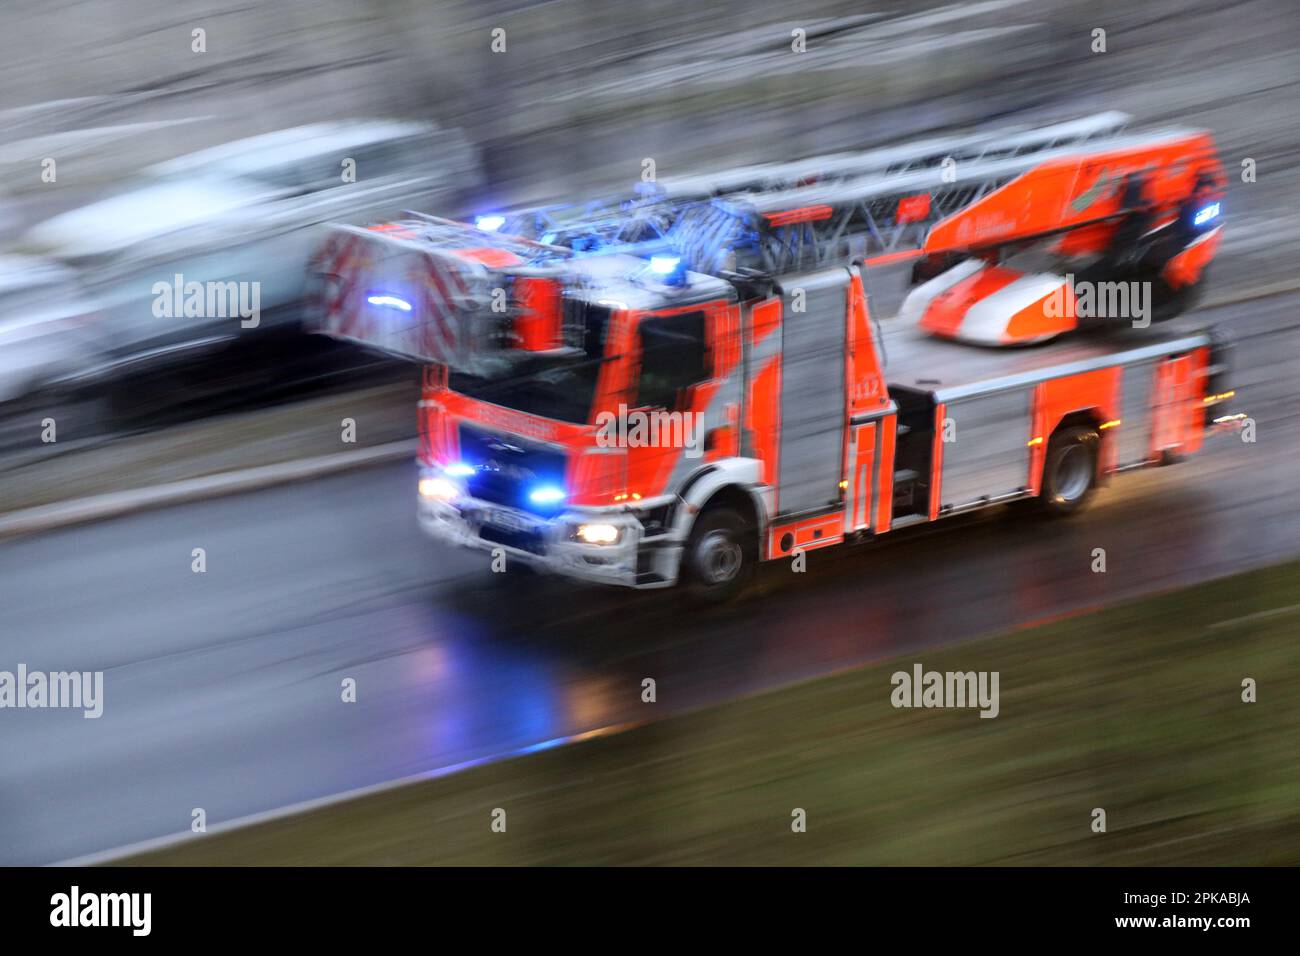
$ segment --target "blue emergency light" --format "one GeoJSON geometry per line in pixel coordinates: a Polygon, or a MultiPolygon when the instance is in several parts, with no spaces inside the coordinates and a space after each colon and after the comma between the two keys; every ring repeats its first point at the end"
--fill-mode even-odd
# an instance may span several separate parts
{"type": "Polygon", "coordinates": [[[368,295],[367,302],[372,305],[387,308],[391,308],[406,312],[410,312],[412,308],[411,304],[406,300],[400,297],[389,294],[368,295]]]}
{"type": "Polygon", "coordinates": [[[566,497],[564,490],[554,485],[546,485],[533,489],[529,494],[529,500],[533,503],[539,505],[553,505],[558,503],[566,497]]]}
{"type": "Polygon", "coordinates": [[[1219,216],[1221,209],[1220,202],[1215,202],[1204,207],[1195,213],[1193,220],[1194,226],[1200,226],[1213,220],[1219,216]]]}

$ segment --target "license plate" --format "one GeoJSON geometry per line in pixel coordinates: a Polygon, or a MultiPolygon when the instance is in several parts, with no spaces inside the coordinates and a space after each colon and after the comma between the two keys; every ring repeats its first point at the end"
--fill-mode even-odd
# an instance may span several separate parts
{"type": "Polygon", "coordinates": [[[493,525],[511,531],[523,533],[532,533],[535,529],[535,525],[530,521],[514,512],[497,509],[486,509],[483,513],[483,523],[493,525]]]}

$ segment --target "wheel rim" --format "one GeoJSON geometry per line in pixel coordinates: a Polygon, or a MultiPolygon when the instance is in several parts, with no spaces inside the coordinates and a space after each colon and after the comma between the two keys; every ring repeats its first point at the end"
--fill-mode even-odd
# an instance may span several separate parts
{"type": "Polygon", "coordinates": [[[704,536],[699,545],[697,563],[703,579],[710,585],[719,585],[728,583],[736,578],[740,571],[743,561],[742,547],[724,531],[715,530],[704,536]]]}
{"type": "Polygon", "coordinates": [[[1069,502],[1077,501],[1087,490],[1091,482],[1092,473],[1091,457],[1087,449],[1082,445],[1073,445],[1065,449],[1057,464],[1056,475],[1057,499],[1069,502]]]}

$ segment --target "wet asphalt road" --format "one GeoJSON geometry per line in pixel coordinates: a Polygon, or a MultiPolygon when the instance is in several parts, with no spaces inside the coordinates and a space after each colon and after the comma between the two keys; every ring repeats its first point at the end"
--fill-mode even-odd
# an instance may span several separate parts
{"type": "Polygon", "coordinates": [[[891,546],[813,553],[806,574],[770,566],[745,604],[703,616],[685,613],[664,593],[632,594],[487,571],[487,555],[448,550],[422,537],[413,523],[413,465],[394,465],[0,543],[0,669],[105,671],[105,711],[96,721],[76,711],[7,710],[0,717],[0,864],[44,864],[189,829],[192,808],[203,807],[210,825],[288,804],[511,751],[610,724],[648,719],[875,659],[912,653],[1150,591],[1192,582],[1300,554],[1300,506],[1296,475],[1300,434],[1300,295],[1286,295],[1215,310],[1243,336],[1236,357],[1239,406],[1258,421],[1257,444],[1220,436],[1186,464],[1121,476],[1076,520],[1044,526],[1003,512],[950,520],[924,533],[902,533],[891,546]],[[640,702],[643,677],[657,679],[658,704],[640,702]],[[1090,574],[1091,552],[1107,548],[1108,573],[1090,574]],[[357,680],[358,702],[340,702],[345,677],[357,680]],[[191,550],[206,549],[207,572],[191,572],[191,550]]]}

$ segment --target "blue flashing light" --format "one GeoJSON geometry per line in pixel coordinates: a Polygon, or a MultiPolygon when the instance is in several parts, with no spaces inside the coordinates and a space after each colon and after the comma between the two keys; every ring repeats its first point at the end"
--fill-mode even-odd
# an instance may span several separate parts
{"type": "Polygon", "coordinates": [[[650,262],[650,270],[655,273],[661,275],[670,275],[675,272],[681,263],[680,257],[674,256],[652,256],[650,262]]]}
{"type": "Polygon", "coordinates": [[[521,748],[518,752],[521,755],[531,754],[557,748],[568,742],[570,738],[562,737],[558,737],[541,741],[521,748]]]}
{"type": "Polygon", "coordinates": [[[372,305],[388,308],[393,308],[406,312],[410,312],[412,308],[411,304],[403,298],[393,295],[387,294],[380,294],[367,296],[367,302],[372,305]]]}
{"type": "Polygon", "coordinates": [[[491,215],[485,215],[476,217],[475,224],[479,229],[489,232],[494,232],[501,228],[505,222],[505,216],[493,214],[491,215]]]}
{"type": "Polygon", "coordinates": [[[449,476],[454,477],[467,477],[475,474],[476,470],[473,466],[463,462],[454,462],[444,467],[444,473],[449,476]]]}
{"type": "Polygon", "coordinates": [[[539,505],[553,505],[563,501],[566,495],[563,489],[552,485],[548,485],[533,489],[528,496],[531,503],[539,505]]]}
{"type": "Polygon", "coordinates": [[[1200,226],[1215,219],[1220,215],[1221,207],[1220,202],[1214,202],[1197,211],[1194,216],[1193,220],[1194,226],[1200,226]]]}

